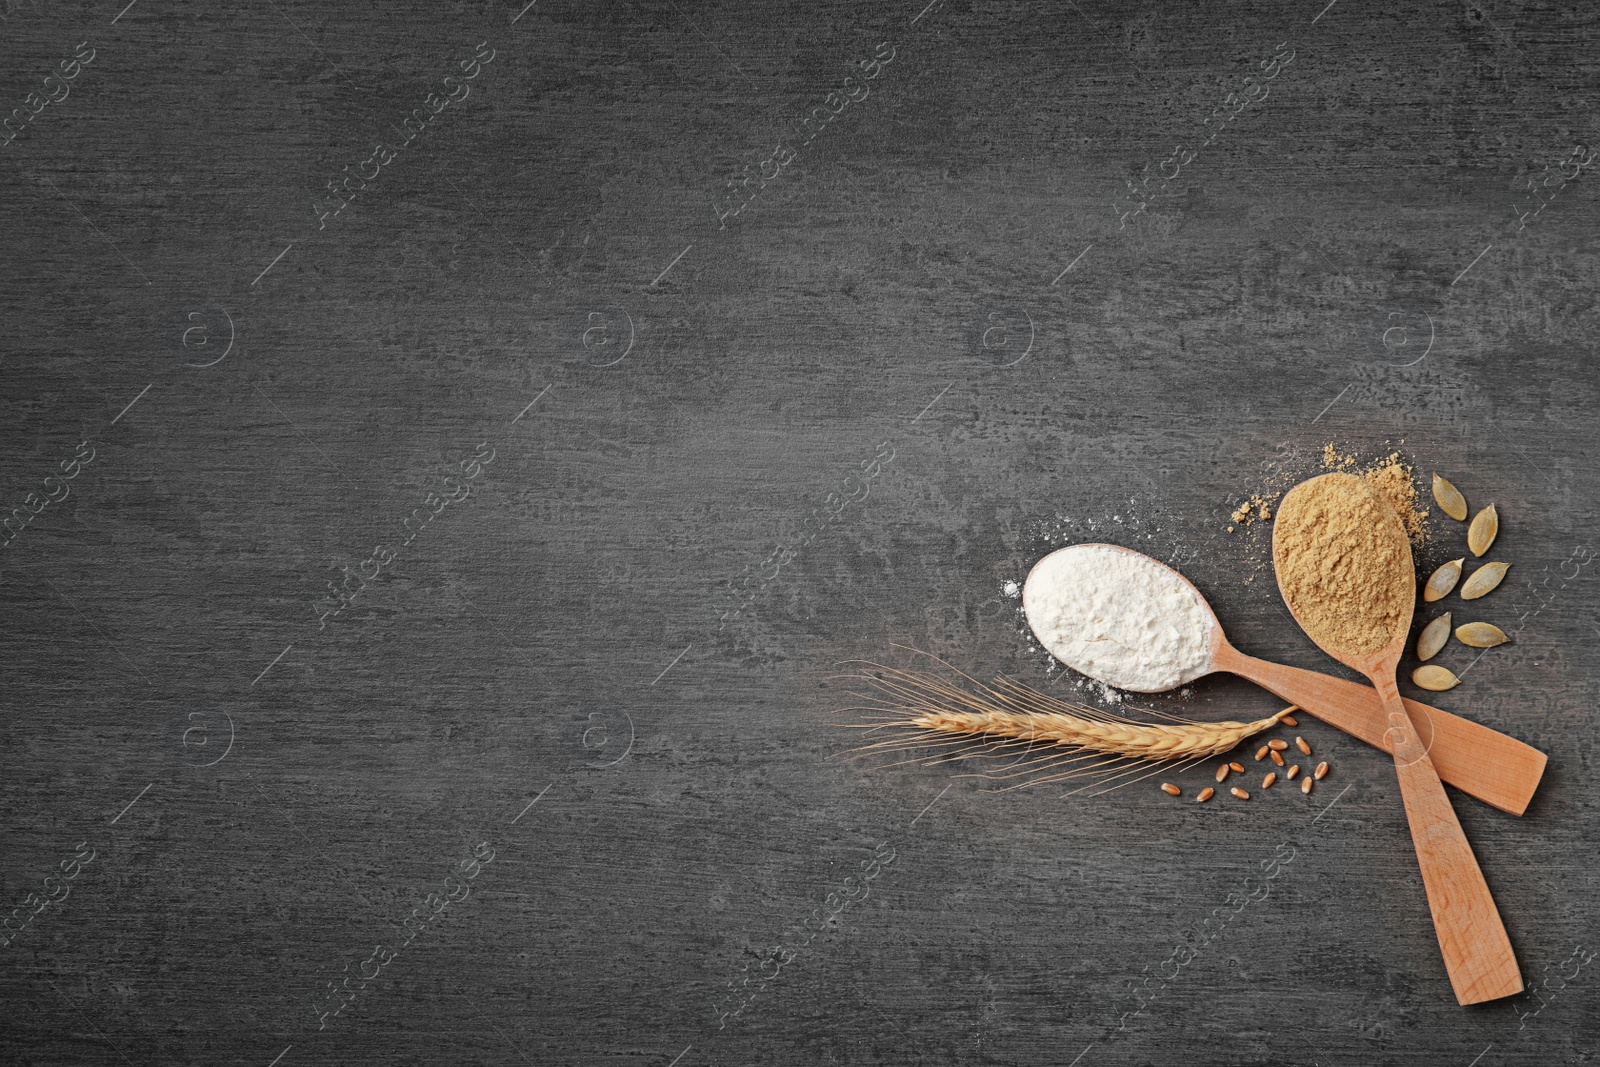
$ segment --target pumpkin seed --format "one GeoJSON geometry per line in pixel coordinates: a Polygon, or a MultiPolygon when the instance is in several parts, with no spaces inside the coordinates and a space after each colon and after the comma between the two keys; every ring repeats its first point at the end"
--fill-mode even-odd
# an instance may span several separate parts
{"type": "Polygon", "coordinates": [[[1460,594],[1463,600],[1475,599],[1483,596],[1495,589],[1501,582],[1510,565],[1494,561],[1484,565],[1472,573],[1462,585],[1460,594]]]}
{"type": "Polygon", "coordinates": [[[1481,622],[1472,622],[1463,625],[1455,630],[1456,638],[1467,646],[1478,648],[1491,648],[1508,642],[1508,636],[1499,628],[1492,624],[1481,622]]]}
{"type": "Polygon", "coordinates": [[[1459,581],[1465,557],[1444,564],[1434,571],[1427,580],[1423,592],[1424,602],[1433,602],[1443,598],[1451,592],[1459,581]]]}
{"type": "Polygon", "coordinates": [[[1426,665],[1416,669],[1412,675],[1412,681],[1420,688],[1431,691],[1446,691],[1459,684],[1459,679],[1447,669],[1436,665],[1426,665]]]}
{"type": "Polygon", "coordinates": [[[1450,482],[1435,472],[1433,476],[1432,489],[1435,500],[1443,511],[1452,518],[1462,522],[1466,519],[1468,511],[1465,499],[1458,489],[1450,482]]]}
{"type": "Polygon", "coordinates": [[[1468,546],[1475,556],[1481,557],[1488,549],[1493,542],[1498,532],[1498,518],[1495,505],[1491,503],[1474,517],[1468,531],[1468,546]]]}
{"type": "Polygon", "coordinates": [[[1419,660],[1426,661],[1438,653],[1448,641],[1450,633],[1451,613],[1447,613],[1433,620],[1425,626],[1418,637],[1416,653],[1419,660]]]}

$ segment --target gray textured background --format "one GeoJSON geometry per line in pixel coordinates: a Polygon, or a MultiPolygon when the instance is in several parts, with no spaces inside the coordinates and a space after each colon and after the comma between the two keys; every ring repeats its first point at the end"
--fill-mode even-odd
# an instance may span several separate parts
{"type": "MultiPolygon", "coordinates": [[[[0,884],[15,932],[0,953],[0,1061],[10,1064],[280,1064],[1150,1063],[1588,1063],[1596,1049],[1595,608],[1595,172],[1553,177],[1595,130],[1597,12],[1581,5],[1012,3],[366,3],[4,0],[0,105],[24,131],[0,150],[4,377],[0,480],[15,534],[1,553],[0,884]],[[1442,971],[1388,758],[1310,720],[1300,730],[1337,768],[1321,789],[1196,807],[1150,787],[1064,800],[1049,786],[997,795],[950,769],[844,761],[842,660],[912,661],[897,643],[1093,700],[1052,671],[1001,588],[1057,543],[1116,540],[1181,565],[1246,652],[1328,669],[1276,598],[1261,531],[1224,532],[1240,495],[1308,473],[1328,440],[1372,456],[1403,439],[1406,456],[1501,510],[1509,581],[1474,614],[1520,632],[1476,663],[1457,645],[1441,657],[1465,682],[1437,701],[1548,750],[1546,783],[1522,820],[1453,794],[1535,993],[1469,1010],[1456,1007],[1442,971]],[[445,84],[459,99],[320,229],[312,206],[445,84]],[[319,626],[317,604],[381,544],[397,555],[348,607],[319,626]],[[465,862],[471,888],[402,949],[402,923],[465,862]],[[408,543],[400,523],[453,476],[471,486],[408,543]],[[870,891],[809,934],[805,923],[865,868],[870,891]],[[756,199],[723,223],[745,166],[756,199]],[[325,1020],[330,981],[360,993],[325,1020]],[[46,84],[82,41],[89,64],[46,84]]],[[[1206,717],[1255,717],[1279,705],[1243,683],[1212,679],[1146,705],[1206,717]]],[[[1420,566],[1460,554],[1447,521],[1420,566]]]]}

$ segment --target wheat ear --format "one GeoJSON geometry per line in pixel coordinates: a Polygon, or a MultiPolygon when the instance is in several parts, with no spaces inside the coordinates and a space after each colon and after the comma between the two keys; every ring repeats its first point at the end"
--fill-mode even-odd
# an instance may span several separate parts
{"type": "Polygon", "coordinates": [[[1252,722],[1229,721],[1178,725],[1150,724],[1130,721],[1110,722],[1087,718],[1078,712],[1019,712],[997,708],[986,711],[937,711],[908,715],[900,726],[948,735],[1000,737],[1151,760],[1203,759],[1229,752],[1245,739],[1277,724],[1284,712],[1252,722]]]}
{"type": "Polygon", "coordinates": [[[1047,695],[1003,676],[988,686],[956,670],[977,692],[930,673],[865,663],[862,672],[851,677],[883,694],[852,710],[874,712],[875,721],[850,725],[861,729],[898,731],[902,735],[850,750],[848,754],[919,752],[911,762],[941,762],[1012,755],[1025,748],[1007,775],[979,774],[980,778],[1003,779],[1041,775],[1025,785],[1093,775],[1103,784],[1137,772],[1122,764],[1188,763],[1227,753],[1245,739],[1277,724],[1293,707],[1253,722],[1204,722],[1168,716],[1172,724],[1140,722],[1047,695]]]}

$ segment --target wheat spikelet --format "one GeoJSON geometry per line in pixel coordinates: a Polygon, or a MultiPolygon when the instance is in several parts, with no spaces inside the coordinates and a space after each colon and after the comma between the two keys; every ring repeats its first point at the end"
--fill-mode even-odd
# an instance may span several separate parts
{"type": "Polygon", "coordinates": [[[1278,723],[1293,707],[1253,722],[1205,722],[1165,716],[1171,723],[1140,722],[1054,697],[1002,676],[987,686],[930,656],[969,683],[971,690],[931,673],[862,662],[863,671],[851,677],[882,694],[851,710],[873,712],[873,722],[848,724],[859,729],[896,731],[897,737],[848,750],[850,755],[916,753],[908,762],[931,764],[962,760],[1015,757],[1005,773],[976,775],[991,780],[1024,779],[1016,788],[1088,776],[1098,785],[1121,781],[1153,764],[1152,774],[1228,752],[1244,740],[1278,723]]]}

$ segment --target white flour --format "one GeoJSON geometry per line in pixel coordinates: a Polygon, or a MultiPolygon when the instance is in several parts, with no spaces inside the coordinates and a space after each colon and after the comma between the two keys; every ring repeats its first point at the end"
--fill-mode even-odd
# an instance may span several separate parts
{"type": "Polygon", "coordinates": [[[1200,596],[1177,574],[1151,558],[1108,545],[1086,544],[1059,549],[1039,561],[1029,574],[1022,592],[1024,611],[1035,636],[1045,648],[1066,665],[1105,684],[1140,693],[1170,690],[1206,673],[1214,618],[1200,596]]]}

